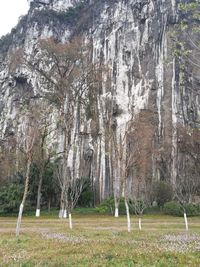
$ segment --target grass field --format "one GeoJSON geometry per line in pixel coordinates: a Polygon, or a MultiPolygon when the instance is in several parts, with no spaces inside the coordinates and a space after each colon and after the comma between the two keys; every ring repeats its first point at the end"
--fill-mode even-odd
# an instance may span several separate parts
{"type": "Polygon", "coordinates": [[[188,234],[185,233],[184,228],[183,219],[179,218],[160,215],[146,215],[143,219],[143,229],[140,233],[137,229],[137,219],[132,216],[132,232],[127,234],[126,227],[126,219],[124,215],[117,219],[107,215],[91,214],[75,214],[73,218],[74,229],[70,231],[68,227],[67,220],[60,220],[53,216],[45,216],[40,218],[28,217],[23,218],[20,238],[16,240],[15,233],[15,228],[16,218],[12,217],[0,217],[0,266],[5,267],[22,266],[20,267],[42,266],[40,267],[51,266],[63,267],[66,266],[82,266],[101,267],[105,266],[170,267],[200,267],[200,217],[189,218],[189,225],[190,229],[188,234]]]}

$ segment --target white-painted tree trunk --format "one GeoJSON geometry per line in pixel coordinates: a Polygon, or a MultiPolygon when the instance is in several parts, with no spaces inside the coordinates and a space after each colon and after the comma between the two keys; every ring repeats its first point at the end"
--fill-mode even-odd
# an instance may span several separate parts
{"type": "Polygon", "coordinates": [[[115,211],[114,217],[119,217],[119,199],[115,197],[114,199],[115,211]]]}
{"type": "Polygon", "coordinates": [[[138,221],[139,230],[141,231],[142,230],[142,226],[141,219],[140,217],[138,221]]]}
{"type": "Polygon", "coordinates": [[[70,212],[69,215],[69,228],[72,229],[73,228],[72,223],[72,216],[70,212]]]}
{"type": "Polygon", "coordinates": [[[64,216],[65,205],[64,194],[64,186],[62,186],[61,191],[60,202],[60,206],[59,217],[61,220],[64,216]]]}
{"type": "Polygon", "coordinates": [[[127,228],[128,232],[131,232],[131,227],[130,214],[129,207],[127,201],[125,200],[126,213],[127,217],[127,228]]]}
{"type": "Polygon", "coordinates": [[[36,213],[36,217],[40,217],[40,213],[41,201],[41,192],[43,179],[43,175],[41,171],[40,176],[40,178],[38,186],[37,196],[37,200],[36,213]]]}
{"type": "Polygon", "coordinates": [[[188,224],[187,215],[184,211],[184,215],[185,227],[186,231],[188,231],[189,227],[188,229],[188,224]]]}
{"type": "Polygon", "coordinates": [[[16,228],[16,236],[18,237],[19,236],[20,228],[22,217],[24,205],[22,203],[20,206],[18,217],[16,228]]]}
{"type": "Polygon", "coordinates": [[[116,218],[119,217],[119,208],[117,207],[115,207],[115,216],[116,218]]]}
{"type": "Polygon", "coordinates": [[[67,210],[65,209],[60,209],[59,213],[59,217],[60,219],[67,218],[67,210]]]}
{"type": "Polygon", "coordinates": [[[67,218],[67,210],[65,209],[63,214],[63,218],[67,218]]]}
{"type": "Polygon", "coordinates": [[[36,217],[40,217],[40,209],[36,209],[36,217]]]}
{"type": "Polygon", "coordinates": [[[23,197],[19,210],[17,222],[16,229],[16,235],[18,238],[20,231],[20,226],[21,224],[23,211],[27,195],[28,194],[29,180],[31,162],[31,158],[32,157],[28,158],[26,174],[25,185],[23,197]]]}
{"type": "Polygon", "coordinates": [[[62,219],[64,215],[64,209],[60,209],[59,212],[59,218],[62,219]]]}

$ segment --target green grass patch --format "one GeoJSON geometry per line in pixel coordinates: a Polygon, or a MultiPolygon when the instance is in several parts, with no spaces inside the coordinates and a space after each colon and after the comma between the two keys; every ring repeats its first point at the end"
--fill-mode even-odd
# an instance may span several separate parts
{"type": "Polygon", "coordinates": [[[190,229],[187,235],[184,230],[184,222],[182,218],[176,217],[157,215],[145,215],[142,220],[142,232],[137,229],[137,219],[135,216],[131,217],[132,227],[131,234],[126,231],[126,217],[121,215],[118,219],[107,215],[96,214],[91,210],[78,209],[74,212],[73,221],[74,230],[70,230],[68,226],[68,219],[60,220],[56,217],[42,216],[41,218],[27,217],[23,218],[20,238],[16,240],[15,233],[16,218],[0,217],[0,266],[36,266],[41,267],[45,266],[49,267],[54,266],[111,266],[162,267],[200,267],[200,217],[189,218],[189,225],[190,229]]]}

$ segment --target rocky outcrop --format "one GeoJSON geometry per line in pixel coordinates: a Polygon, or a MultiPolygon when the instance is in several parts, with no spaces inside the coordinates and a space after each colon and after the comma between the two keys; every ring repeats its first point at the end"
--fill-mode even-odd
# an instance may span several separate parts
{"type": "MultiPolygon", "coordinates": [[[[113,187],[120,186],[120,174],[119,165],[115,162],[116,156],[108,132],[109,127],[113,128],[117,141],[124,133],[126,124],[130,118],[134,118],[142,110],[149,110],[153,112],[156,125],[154,144],[155,148],[164,149],[166,143],[170,145],[170,154],[171,160],[167,162],[169,171],[164,178],[159,166],[159,156],[152,154],[152,167],[149,176],[152,181],[163,179],[169,179],[172,183],[176,183],[181,158],[178,153],[177,142],[177,124],[186,122],[197,126],[200,113],[199,107],[198,84],[194,80],[199,74],[198,70],[194,70],[190,67],[190,75],[186,82],[182,83],[183,71],[177,58],[172,51],[173,42],[170,34],[179,20],[178,1],[174,0],[128,0],[70,1],[55,0],[43,1],[33,0],[29,12],[7,38],[7,44],[0,42],[1,59],[0,76],[0,113],[1,137],[5,136],[8,131],[16,131],[16,117],[20,116],[17,99],[34,97],[42,93],[41,85],[36,73],[26,69],[20,69],[14,74],[9,74],[8,61],[9,55],[19,47],[23,47],[28,55],[36,53],[38,39],[53,36],[56,40],[66,42],[71,36],[84,33],[85,39],[92,41],[93,55],[93,61],[108,67],[108,71],[104,73],[101,91],[96,100],[89,103],[87,107],[81,107],[82,118],[76,114],[71,133],[74,144],[70,150],[67,164],[73,176],[83,175],[92,178],[97,201],[107,198],[113,194],[113,187]],[[192,84],[193,91],[189,90],[188,83],[192,84]]],[[[59,130],[53,140],[58,150],[63,139],[59,130]]],[[[129,178],[130,188],[134,188],[134,174],[130,173],[129,178]]],[[[58,116],[55,109],[54,120],[58,116]]]]}

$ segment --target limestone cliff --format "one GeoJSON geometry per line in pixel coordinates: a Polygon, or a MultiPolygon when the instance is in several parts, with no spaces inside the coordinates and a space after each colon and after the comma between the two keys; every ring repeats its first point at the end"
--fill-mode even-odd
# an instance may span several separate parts
{"type": "MultiPolygon", "coordinates": [[[[170,150],[171,161],[167,162],[166,170],[169,170],[166,178],[160,170],[159,158],[156,154],[152,156],[150,179],[153,181],[161,179],[169,179],[172,183],[176,183],[176,179],[181,175],[180,165],[184,160],[179,154],[177,146],[178,139],[177,134],[177,125],[186,123],[197,127],[200,117],[199,92],[199,69],[188,65],[190,72],[184,83],[182,80],[183,74],[187,72],[187,68],[182,71],[180,62],[174,54],[171,33],[175,28],[181,16],[177,0],[93,0],[89,1],[61,0],[32,0],[30,4],[29,12],[12,31],[9,35],[0,40],[0,57],[1,61],[0,72],[0,123],[2,139],[9,132],[15,132],[19,125],[16,121],[20,116],[16,99],[33,97],[43,93],[37,74],[27,69],[20,69],[14,74],[9,74],[8,61],[9,55],[21,46],[30,55],[36,53],[38,39],[52,37],[61,42],[66,42],[71,36],[79,34],[84,35],[85,39],[92,41],[93,61],[109,67],[110,71],[103,74],[103,80],[110,82],[102,84],[101,92],[95,103],[89,103],[91,111],[95,116],[86,116],[86,108],[81,111],[82,117],[75,115],[76,119],[71,130],[75,146],[71,146],[67,164],[73,176],[78,176],[84,164],[84,175],[90,177],[96,190],[97,200],[105,199],[113,194],[113,185],[119,187],[120,168],[114,161],[115,156],[107,132],[108,122],[114,124],[117,138],[124,133],[127,121],[132,117],[134,118],[140,111],[149,110],[153,112],[156,125],[154,143],[156,148],[163,148],[165,143],[171,143],[170,150]],[[79,124],[77,129],[77,120],[81,120],[79,124]],[[78,133],[75,138],[74,132],[78,133]],[[189,90],[192,85],[193,90],[189,90]]],[[[59,149],[59,144],[63,141],[62,134],[58,131],[52,142],[59,149]]],[[[134,174],[130,172],[129,177],[130,188],[134,189],[134,174]]],[[[54,121],[59,116],[54,110],[54,121]]]]}

